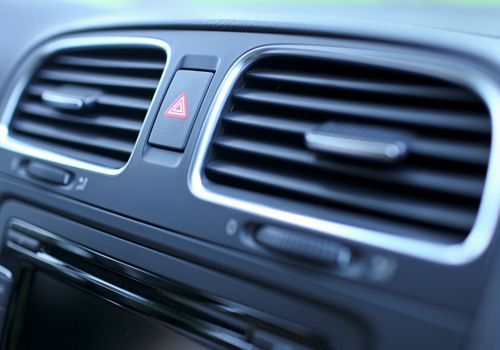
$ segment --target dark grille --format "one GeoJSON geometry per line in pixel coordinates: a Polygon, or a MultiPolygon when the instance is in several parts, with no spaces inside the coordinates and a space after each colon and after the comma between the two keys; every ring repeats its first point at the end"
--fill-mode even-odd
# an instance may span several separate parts
{"type": "Polygon", "coordinates": [[[118,168],[124,165],[130,156],[166,64],[166,54],[162,48],[125,46],[121,47],[90,47],[60,51],[46,59],[37,70],[22,95],[10,125],[10,132],[15,138],[45,149],[85,161],[113,168],[118,168]],[[43,94],[56,91],[76,91],[91,92],[95,100],[79,110],[64,109],[50,104],[42,98],[43,94]]]}
{"type": "Polygon", "coordinates": [[[482,194],[488,162],[491,137],[491,123],[486,104],[470,89],[428,76],[400,70],[355,62],[286,55],[278,55],[257,61],[244,72],[221,116],[205,169],[208,179],[219,184],[259,193],[323,210],[335,221],[354,223],[362,227],[376,229],[383,227],[393,233],[418,234],[428,231],[453,240],[463,240],[473,225],[482,194]],[[405,135],[408,148],[406,158],[393,164],[382,164],[366,160],[326,155],[306,147],[305,135],[326,125],[342,125],[342,130],[371,130],[383,130],[384,134],[405,135]]]}

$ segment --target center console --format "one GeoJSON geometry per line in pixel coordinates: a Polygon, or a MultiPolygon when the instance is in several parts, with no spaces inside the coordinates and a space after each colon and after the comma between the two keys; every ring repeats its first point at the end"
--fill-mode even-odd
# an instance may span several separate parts
{"type": "Polygon", "coordinates": [[[6,258],[2,276],[2,301],[6,309],[3,314],[3,348],[8,349],[119,349],[155,348],[190,349],[331,349],[342,348],[361,349],[367,335],[361,330],[357,321],[341,313],[332,314],[318,308],[317,313],[325,318],[317,328],[298,324],[265,313],[254,308],[249,302],[258,303],[276,298],[287,312],[296,312],[300,301],[287,298],[250,284],[238,293],[237,280],[150,250],[17,202],[11,202],[3,208],[2,217],[7,223],[3,236],[4,241],[3,254],[6,258]],[[216,285],[220,294],[240,294],[234,300],[227,300],[206,290],[216,285]],[[328,337],[326,332],[332,326],[342,338],[328,337]],[[178,282],[180,274],[191,281],[190,286],[178,282]],[[89,249],[84,242],[90,240],[98,244],[89,249]],[[355,342],[342,344],[344,335],[355,342]],[[86,237],[83,242],[76,237],[86,237]]]}

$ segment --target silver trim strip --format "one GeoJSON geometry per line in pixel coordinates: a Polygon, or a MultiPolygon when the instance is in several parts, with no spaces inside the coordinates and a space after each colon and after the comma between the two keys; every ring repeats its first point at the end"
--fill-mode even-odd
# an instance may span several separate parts
{"type": "Polygon", "coordinates": [[[500,187],[497,182],[500,177],[500,123],[500,85],[487,75],[464,63],[460,63],[448,57],[416,55],[414,51],[399,50],[396,52],[379,50],[375,51],[348,47],[332,47],[297,45],[275,45],[257,48],[241,56],[228,72],[222,83],[208,112],[189,172],[188,185],[193,195],[203,200],[297,227],[318,232],[338,238],[387,250],[437,263],[451,265],[467,264],[477,258],[487,249],[496,228],[500,209],[500,187]],[[409,71],[428,74],[472,88],[482,97],[488,106],[492,121],[492,140],[489,163],[484,190],[476,220],[470,233],[464,242],[454,244],[439,243],[401,236],[347,225],[268,206],[264,203],[253,202],[240,198],[226,196],[207,186],[207,181],[203,174],[203,167],[219,118],[235,84],[243,71],[256,60],[267,56],[290,53],[311,56],[320,56],[362,62],[369,60],[372,64],[390,67],[396,66],[409,71]]]}
{"type": "Polygon", "coordinates": [[[6,279],[11,280],[13,279],[13,275],[12,272],[5,267],[1,265],[0,266],[0,274],[6,279]]]}
{"type": "MultiPolygon", "coordinates": [[[[165,77],[165,73],[169,65],[171,54],[170,46],[165,42],[159,39],[139,37],[117,36],[89,36],[87,37],[78,37],[59,39],[42,46],[29,56],[27,60],[20,69],[12,89],[7,93],[8,99],[0,118],[0,148],[31,157],[62,165],[81,169],[106,175],[118,175],[126,168],[131,158],[137,147],[137,141],[127,163],[119,168],[111,168],[83,161],[34,146],[16,139],[9,134],[9,125],[13,116],[23,91],[33,75],[47,56],[62,50],[74,48],[109,46],[128,46],[149,47],[153,46],[163,49],[166,54],[166,60],[164,69],[158,85],[160,87],[165,77]]],[[[152,99],[151,104],[158,98],[159,93],[159,89],[157,89],[152,99]]],[[[144,129],[144,123],[139,133],[138,140],[144,129]]],[[[146,114],[145,120],[151,112],[151,106],[146,114]]]]}

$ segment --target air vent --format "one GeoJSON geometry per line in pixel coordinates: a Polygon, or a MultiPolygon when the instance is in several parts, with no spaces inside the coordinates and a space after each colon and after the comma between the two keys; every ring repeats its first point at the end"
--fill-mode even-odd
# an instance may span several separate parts
{"type": "Polygon", "coordinates": [[[44,59],[25,88],[14,112],[9,127],[9,136],[14,139],[41,149],[107,168],[118,169],[128,161],[166,64],[166,53],[163,48],[147,44],[138,44],[136,38],[132,44],[86,45],[78,48],[72,47],[56,51],[44,59]]]}
{"type": "Polygon", "coordinates": [[[462,242],[473,226],[483,191],[491,141],[491,124],[488,109],[483,101],[474,91],[441,79],[404,70],[355,61],[300,55],[269,55],[254,62],[243,72],[235,86],[219,120],[204,168],[205,175],[212,183],[241,190],[241,199],[250,198],[266,206],[363,228],[412,238],[423,237],[441,242],[462,242]]]}

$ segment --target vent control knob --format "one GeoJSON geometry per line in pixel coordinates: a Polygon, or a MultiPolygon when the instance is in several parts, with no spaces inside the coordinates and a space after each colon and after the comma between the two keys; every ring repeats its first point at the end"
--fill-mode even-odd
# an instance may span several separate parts
{"type": "Polygon", "coordinates": [[[319,237],[308,235],[304,233],[273,226],[263,226],[255,233],[255,241],[263,247],[270,250],[293,259],[324,266],[346,267],[351,261],[352,257],[351,249],[341,244],[319,237]]]}
{"type": "Polygon", "coordinates": [[[61,185],[63,186],[68,185],[71,181],[72,175],[68,171],[40,162],[36,161],[32,161],[27,164],[26,169],[26,173],[31,177],[41,181],[46,182],[57,185],[61,185]]]}

